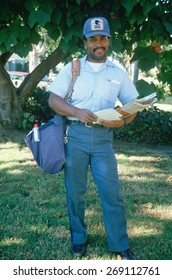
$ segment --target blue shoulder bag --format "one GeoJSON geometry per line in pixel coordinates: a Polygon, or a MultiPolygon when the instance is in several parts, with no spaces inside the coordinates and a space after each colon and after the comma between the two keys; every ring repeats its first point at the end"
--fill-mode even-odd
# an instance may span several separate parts
{"type": "MultiPolygon", "coordinates": [[[[24,137],[24,141],[28,147],[31,151],[35,161],[42,171],[49,174],[59,173],[63,169],[65,162],[65,151],[64,146],[65,128],[66,118],[60,115],[56,114],[54,118],[51,119],[46,123],[39,126],[39,141],[35,141],[34,136],[34,128],[24,137]]],[[[80,73],[80,63],[78,59],[74,59],[72,63],[72,79],[68,93],[66,98],[67,102],[71,97],[73,92],[73,87],[76,80],[80,73]]]]}

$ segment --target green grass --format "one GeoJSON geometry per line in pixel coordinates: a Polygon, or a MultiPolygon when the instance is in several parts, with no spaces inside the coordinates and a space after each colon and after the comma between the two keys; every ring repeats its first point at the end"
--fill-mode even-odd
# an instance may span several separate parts
{"type": "MultiPolygon", "coordinates": [[[[36,165],[29,150],[24,144],[23,139],[24,133],[16,131],[8,132],[1,129],[0,140],[0,251],[0,259],[11,260],[67,260],[72,259],[70,248],[70,237],[68,219],[66,205],[65,190],[63,182],[64,172],[54,175],[43,174],[36,165]]],[[[172,258],[172,183],[167,180],[172,174],[172,147],[160,146],[153,147],[118,141],[114,145],[119,165],[119,172],[122,188],[122,192],[127,212],[128,230],[131,250],[142,260],[171,260],[172,258]]],[[[89,174],[86,198],[86,220],[88,232],[88,244],[86,253],[83,259],[114,259],[116,258],[108,253],[105,233],[102,218],[102,213],[96,187],[90,174],[89,174]]]]}

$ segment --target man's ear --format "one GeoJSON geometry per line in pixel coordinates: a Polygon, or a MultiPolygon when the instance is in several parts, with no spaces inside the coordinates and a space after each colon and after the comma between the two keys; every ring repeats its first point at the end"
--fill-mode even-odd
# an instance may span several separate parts
{"type": "Polygon", "coordinates": [[[83,41],[86,48],[87,48],[87,39],[83,39],[85,40],[83,41]]]}

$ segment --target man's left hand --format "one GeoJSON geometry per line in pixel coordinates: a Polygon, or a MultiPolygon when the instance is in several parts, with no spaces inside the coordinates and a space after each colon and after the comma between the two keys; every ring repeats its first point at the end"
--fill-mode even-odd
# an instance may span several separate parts
{"type": "Polygon", "coordinates": [[[124,119],[122,118],[119,120],[111,121],[103,120],[99,120],[99,124],[106,127],[113,128],[118,128],[122,127],[125,123],[124,119]]]}
{"type": "Polygon", "coordinates": [[[135,114],[134,114],[127,116],[124,114],[122,115],[125,116],[120,118],[122,119],[113,121],[102,120],[99,120],[99,123],[104,126],[106,127],[113,128],[119,128],[127,124],[128,124],[134,120],[137,114],[136,112],[135,114]]]}

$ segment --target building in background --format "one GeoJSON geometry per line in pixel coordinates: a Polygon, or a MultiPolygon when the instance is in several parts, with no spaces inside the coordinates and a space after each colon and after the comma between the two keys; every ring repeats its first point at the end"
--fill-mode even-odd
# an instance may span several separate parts
{"type": "Polygon", "coordinates": [[[5,67],[7,71],[13,71],[28,72],[28,60],[26,58],[22,58],[16,54],[12,54],[7,63],[6,62],[6,67],[5,67]]]}

